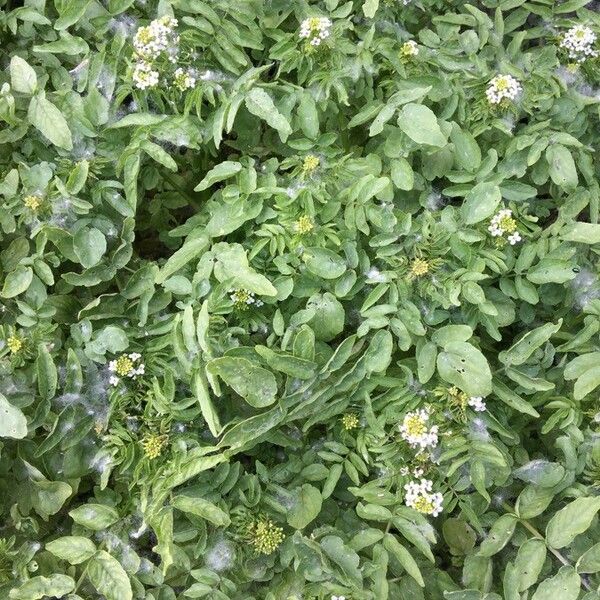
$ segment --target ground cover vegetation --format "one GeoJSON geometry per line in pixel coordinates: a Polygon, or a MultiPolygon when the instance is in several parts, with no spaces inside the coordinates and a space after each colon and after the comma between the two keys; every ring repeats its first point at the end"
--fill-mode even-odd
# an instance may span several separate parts
{"type": "Polygon", "coordinates": [[[594,600],[600,583],[600,300],[599,263],[600,3],[586,0],[319,0],[0,0],[0,599],[112,600],[594,600]]]}

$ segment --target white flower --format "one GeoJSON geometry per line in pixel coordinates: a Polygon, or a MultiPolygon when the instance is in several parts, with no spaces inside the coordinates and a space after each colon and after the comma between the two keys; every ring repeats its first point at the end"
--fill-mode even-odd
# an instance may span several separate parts
{"type": "Polygon", "coordinates": [[[190,89],[194,87],[196,83],[196,79],[189,70],[185,70],[182,68],[177,68],[174,74],[174,84],[180,91],[184,91],[190,89]]]}
{"type": "Polygon", "coordinates": [[[520,232],[514,232],[513,234],[509,235],[507,239],[509,240],[510,245],[514,245],[523,239],[521,237],[519,233],[520,232]]]}
{"type": "Polygon", "coordinates": [[[417,56],[419,52],[419,48],[417,43],[413,40],[409,40],[402,45],[401,50],[401,55],[408,57],[417,56]]]}
{"type": "Polygon", "coordinates": [[[488,87],[485,93],[489,103],[492,104],[499,104],[505,99],[512,101],[518,96],[522,89],[521,84],[515,78],[510,75],[497,75],[489,82],[488,87]]]}
{"type": "Polygon", "coordinates": [[[135,64],[134,70],[132,75],[132,79],[136,87],[143,90],[157,86],[159,82],[159,75],[158,71],[154,70],[150,64],[143,61],[140,61],[135,64]]]}
{"type": "Polygon", "coordinates": [[[512,216],[512,211],[509,209],[501,209],[491,220],[488,229],[493,237],[502,237],[506,234],[508,234],[507,239],[510,245],[514,245],[523,239],[517,229],[517,222],[512,216]]]}
{"type": "Polygon", "coordinates": [[[331,595],[331,600],[346,600],[346,597],[344,596],[331,595]]]}
{"type": "Polygon", "coordinates": [[[330,36],[330,29],[333,21],[326,17],[310,17],[302,21],[299,36],[302,39],[307,39],[310,45],[315,46],[319,46],[322,42],[324,40],[330,36]]]}
{"type": "Polygon", "coordinates": [[[140,362],[141,354],[135,352],[121,355],[118,359],[110,361],[107,369],[114,374],[110,376],[109,383],[114,386],[118,385],[121,377],[126,377],[134,379],[145,373],[145,365],[140,362]]]}
{"type": "Polygon", "coordinates": [[[484,402],[482,397],[470,397],[468,401],[468,406],[472,407],[475,412],[482,412],[486,410],[486,403],[484,402]]]}
{"type": "Polygon", "coordinates": [[[412,448],[418,447],[422,450],[428,447],[435,448],[438,443],[438,426],[433,426],[428,429],[427,423],[430,416],[429,411],[421,409],[413,412],[407,413],[400,428],[402,438],[409,443],[412,448]]]}
{"type": "Polygon", "coordinates": [[[147,26],[139,28],[134,37],[133,44],[136,54],[145,60],[152,60],[158,58],[162,52],[168,51],[170,58],[178,52],[179,37],[173,32],[178,24],[178,20],[165,15],[164,17],[154,20],[147,26]]]}
{"type": "Polygon", "coordinates": [[[599,55],[598,51],[594,49],[594,45],[597,39],[597,35],[593,32],[591,28],[581,25],[575,25],[562,36],[560,43],[560,47],[566,50],[570,58],[574,60],[578,63],[582,63],[588,58],[595,58],[599,55]]]}
{"type": "Polygon", "coordinates": [[[432,493],[432,489],[433,485],[432,481],[425,479],[421,479],[420,482],[412,481],[404,486],[405,492],[405,505],[425,514],[429,514],[436,516],[442,511],[443,497],[441,493],[432,493]]]}

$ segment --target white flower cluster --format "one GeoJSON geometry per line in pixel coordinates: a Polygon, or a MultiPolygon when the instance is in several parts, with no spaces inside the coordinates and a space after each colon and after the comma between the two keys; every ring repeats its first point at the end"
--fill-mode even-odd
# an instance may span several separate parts
{"type": "Polygon", "coordinates": [[[308,39],[311,46],[319,46],[324,40],[330,36],[330,29],[333,21],[326,17],[311,17],[304,19],[301,24],[300,37],[302,39],[308,39]]]}
{"type": "Polygon", "coordinates": [[[493,237],[502,237],[506,234],[508,234],[507,239],[510,245],[514,245],[523,239],[517,230],[517,224],[515,220],[512,216],[512,211],[509,209],[501,209],[491,220],[488,229],[493,237]]]}
{"type": "Polygon", "coordinates": [[[137,57],[143,60],[150,62],[158,58],[162,53],[166,52],[170,61],[176,63],[178,52],[179,36],[174,32],[178,24],[178,20],[168,16],[164,16],[151,22],[148,26],[140,27],[135,34],[133,42],[134,47],[137,57]]]}
{"type": "Polygon", "coordinates": [[[264,303],[260,299],[256,299],[254,293],[245,289],[238,289],[234,290],[230,290],[230,300],[234,303],[235,307],[241,310],[246,310],[249,306],[253,305],[257,307],[261,307],[264,303]]]}
{"type": "Polygon", "coordinates": [[[434,449],[438,443],[438,427],[434,426],[428,427],[428,422],[430,415],[429,411],[421,409],[406,414],[400,429],[401,437],[413,448],[419,448],[423,450],[429,447],[434,449]]]}
{"type": "MultiPolygon", "coordinates": [[[[135,63],[132,75],[132,79],[136,87],[143,90],[155,87],[160,84],[160,73],[161,59],[166,59],[167,63],[176,64],[179,54],[179,36],[176,32],[178,20],[169,16],[164,16],[151,22],[148,26],[140,27],[135,34],[133,42],[135,63]]],[[[180,67],[176,69],[173,75],[173,83],[178,90],[183,91],[195,87],[196,80],[191,71],[180,67]]]]}
{"type": "Polygon", "coordinates": [[[109,383],[114,386],[118,385],[122,377],[127,377],[135,380],[139,375],[144,375],[145,371],[145,364],[140,362],[141,354],[134,352],[129,354],[123,354],[117,359],[110,361],[108,368],[113,375],[110,376],[109,383]]]}
{"type": "Polygon", "coordinates": [[[588,58],[595,58],[599,55],[598,51],[594,49],[594,45],[597,39],[597,35],[590,28],[583,25],[575,25],[562,36],[560,43],[560,47],[566,50],[570,58],[574,60],[578,63],[582,63],[588,58]]]}
{"type": "Polygon", "coordinates": [[[476,412],[482,412],[486,410],[486,404],[482,397],[470,397],[468,401],[468,405],[476,412]]]}
{"type": "Polygon", "coordinates": [[[491,104],[500,104],[505,99],[512,101],[515,99],[522,89],[521,85],[518,80],[510,75],[497,75],[489,82],[488,87],[485,93],[488,101],[491,104]]]}
{"type": "Polygon", "coordinates": [[[346,597],[344,596],[331,595],[331,600],[346,600],[346,597]]]}
{"type": "Polygon", "coordinates": [[[175,70],[174,76],[174,83],[177,88],[182,91],[193,88],[196,84],[196,80],[192,72],[191,72],[180,67],[175,70]]]}
{"type": "Polygon", "coordinates": [[[159,82],[159,72],[152,68],[151,64],[141,61],[136,63],[132,75],[132,79],[137,88],[143,90],[157,86],[159,82]]]}
{"type": "Polygon", "coordinates": [[[401,50],[401,55],[408,57],[412,57],[417,56],[419,52],[419,48],[417,43],[413,40],[409,40],[402,45],[401,50]]]}
{"type": "MultiPolygon", "coordinates": [[[[412,471],[413,476],[418,478],[422,476],[424,473],[424,469],[420,467],[415,467],[412,471]]],[[[408,476],[411,472],[409,468],[407,467],[401,467],[399,470],[400,475],[403,476],[408,476]]]]}
{"type": "Polygon", "coordinates": [[[442,511],[443,497],[440,492],[432,493],[433,482],[424,478],[420,482],[412,481],[404,486],[405,492],[405,505],[425,514],[436,516],[442,511]]]}

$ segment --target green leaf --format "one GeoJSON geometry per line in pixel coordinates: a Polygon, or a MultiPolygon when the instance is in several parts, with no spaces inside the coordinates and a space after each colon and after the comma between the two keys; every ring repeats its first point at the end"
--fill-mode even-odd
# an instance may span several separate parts
{"type": "Polygon", "coordinates": [[[100,531],[107,528],[118,520],[119,516],[116,510],[108,505],[89,503],[80,506],[70,511],[69,514],[76,523],[94,531],[100,531]]]}
{"type": "Polygon", "coordinates": [[[54,574],[47,577],[43,576],[38,576],[30,578],[18,588],[11,590],[9,596],[13,600],[38,600],[45,597],[60,598],[73,591],[75,587],[75,581],[68,575],[54,574]]]}
{"type": "Polygon", "coordinates": [[[317,488],[309,484],[304,484],[299,490],[293,505],[287,514],[287,521],[290,526],[296,529],[303,529],[315,519],[319,514],[321,510],[322,502],[321,494],[317,488]]]}
{"type": "Polygon", "coordinates": [[[46,544],[45,548],[60,559],[68,561],[71,565],[76,565],[84,562],[96,553],[96,547],[94,543],[87,538],[79,536],[65,536],[52,541],[46,544]]]}
{"type": "Polygon", "coordinates": [[[251,405],[256,408],[261,408],[271,405],[276,400],[277,384],[275,377],[271,372],[261,367],[256,366],[247,359],[236,357],[227,356],[211,360],[207,365],[207,369],[211,374],[219,376],[225,383],[231,387],[251,405]]]}
{"type": "Polygon", "coordinates": [[[184,267],[187,263],[203,254],[209,246],[209,238],[203,234],[201,234],[196,237],[188,238],[180,249],[178,250],[169,258],[156,277],[156,283],[161,284],[169,277],[184,267]]]}
{"type": "Polygon", "coordinates": [[[342,258],[332,251],[324,248],[310,247],[305,249],[302,257],[306,264],[307,269],[315,275],[324,279],[335,279],[341,276],[346,270],[346,262],[342,258]]]}
{"type": "Polygon", "coordinates": [[[227,513],[214,504],[202,498],[189,496],[180,495],[174,497],[171,502],[172,506],[181,511],[197,516],[206,520],[218,527],[228,527],[231,521],[227,513]]]}
{"type": "Polygon", "coordinates": [[[24,60],[18,56],[14,55],[11,59],[10,64],[11,88],[17,92],[27,94],[32,94],[36,91],[37,85],[37,76],[34,69],[24,60]]]}
{"type": "Polygon", "coordinates": [[[394,184],[398,189],[408,191],[413,189],[414,185],[414,173],[412,168],[406,159],[400,157],[399,159],[393,160],[391,164],[391,177],[394,184]]]}
{"type": "Polygon", "coordinates": [[[171,171],[176,172],[178,167],[174,159],[160,146],[148,140],[144,140],[141,144],[141,148],[154,160],[171,171]]]}
{"type": "Polygon", "coordinates": [[[106,239],[103,233],[94,227],[84,227],[75,234],[73,240],[73,246],[75,253],[83,266],[86,268],[90,268],[98,264],[105,254],[107,248],[106,239]]]}
{"type": "Polygon", "coordinates": [[[354,585],[361,586],[362,582],[362,575],[359,567],[360,561],[358,554],[347,545],[346,546],[340,537],[332,535],[327,535],[321,539],[320,545],[324,553],[340,568],[342,572],[350,581],[354,585]]]}
{"type": "Polygon", "coordinates": [[[547,556],[547,551],[545,543],[541,540],[532,538],[524,542],[519,548],[515,562],[516,577],[518,578],[518,591],[522,593],[535,584],[541,572],[547,556]]]}
{"type": "Polygon", "coordinates": [[[363,14],[368,18],[373,18],[375,15],[379,6],[379,0],[365,0],[362,6],[363,14]]]}
{"type": "Polygon", "coordinates": [[[506,385],[500,381],[494,380],[494,392],[503,403],[520,412],[536,418],[540,416],[540,413],[530,404],[506,385]]]}
{"type": "Polygon", "coordinates": [[[406,571],[416,582],[421,587],[425,587],[425,584],[422,575],[418,566],[411,554],[403,545],[399,543],[395,536],[389,533],[386,533],[383,542],[384,548],[394,556],[406,571]]]}
{"type": "Polygon", "coordinates": [[[216,183],[231,178],[242,170],[242,166],[239,162],[229,161],[224,161],[208,171],[202,180],[194,189],[194,191],[202,191],[209,188],[216,183]]]}
{"type": "Polygon", "coordinates": [[[8,273],[6,276],[2,290],[0,294],[3,298],[12,298],[19,295],[28,289],[33,279],[33,270],[29,267],[20,265],[14,270],[8,273]]]}
{"type": "Polygon", "coordinates": [[[54,23],[54,28],[57,30],[63,30],[73,25],[84,15],[91,0],[66,0],[60,3],[61,8],[59,9],[60,16],[54,23]]]}
{"type": "Polygon", "coordinates": [[[476,542],[477,536],[474,530],[463,520],[456,518],[449,518],[443,523],[442,530],[444,539],[451,549],[453,554],[460,554],[465,555],[469,554],[474,547],[476,542]]]}
{"type": "Polygon", "coordinates": [[[442,347],[452,342],[466,342],[473,336],[473,329],[467,325],[454,325],[450,324],[433,331],[431,338],[432,342],[442,347]]]}
{"type": "Polygon", "coordinates": [[[314,311],[314,315],[308,323],[314,332],[314,335],[317,340],[327,342],[333,339],[343,331],[345,320],[345,312],[343,306],[335,296],[329,292],[322,294],[316,294],[310,297],[307,303],[307,310],[314,311]]]}
{"type": "Polygon", "coordinates": [[[310,139],[315,139],[319,133],[319,116],[316,104],[311,94],[306,92],[300,96],[300,100],[297,112],[300,126],[304,135],[310,139]]]}
{"type": "Polygon", "coordinates": [[[28,110],[28,121],[35,127],[53,144],[58,147],[68,150],[72,150],[73,146],[71,133],[66,120],[58,108],[52,103],[46,99],[44,95],[37,95],[32,98],[28,110]]]}
{"type": "Polygon", "coordinates": [[[550,177],[555,184],[569,190],[574,189],[578,183],[578,176],[574,160],[569,150],[564,146],[560,144],[552,144],[546,150],[546,160],[548,161],[550,177]]]}
{"type": "Polygon", "coordinates": [[[0,437],[5,437],[17,439],[23,439],[27,434],[27,421],[25,416],[19,408],[10,404],[7,398],[0,392],[0,437]]]}
{"type": "Polygon", "coordinates": [[[278,131],[280,139],[284,144],[292,131],[292,129],[287,120],[277,109],[273,101],[267,92],[261,88],[256,87],[251,89],[245,98],[245,104],[249,112],[265,121],[272,127],[278,131]]]}
{"type": "Polygon", "coordinates": [[[82,190],[87,180],[89,172],[89,162],[86,160],[80,160],[75,166],[69,176],[67,183],[67,189],[72,194],[76,194],[82,190]]]}
{"type": "Polygon", "coordinates": [[[57,369],[45,343],[38,344],[38,353],[36,362],[38,382],[38,388],[41,396],[48,399],[53,398],[56,392],[58,377],[57,369]]]}
{"type": "Polygon", "coordinates": [[[125,116],[109,126],[110,129],[114,129],[135,126],[150,126],[159,124],[169,117],[168,115],[164,115],[149,113],[133,113],[125,116]]]}
{"type": "Polygon", "coordinates": [[[564,228],[564,229],[561,233],[562,240],[592,245],[600,243],[600,224],[595,224],[580,222],[572,223],[564,228]]]}
{"type": "Polygon", "coordinates": [[[451,140],[454,145],[454,155],[456,163],[459,167],[468,171],[472,172],[478,169],[481,163],[481,151],[476,140],[470,132],[463,130],[454,123],[450,136],[451,140]]]}
{"type": "Polygon", "coordinates": [[[528,332],[523,336],[506,351],[499,353],[499,360],[507,366],[517,366],[525,363],[534,352],[560,330],[563,320],[559,319],[556,325],[552,323],[548,323],[532,330],[528,332]]]}
{"type": "Polygon", "coordinates": [[[126,572],[118,561],[105,551],[101,550],[94,556],[90,560],[86,568],[87,577],[98,592],[104,596],[107,600],[132,600],[133,596],[131,584],[126,572]]]}
{"type": "Polygon", "coordinates": [[[398,119],[398,125],[403,132],[416,143],[421,144],[442,147],[446,145],[447,141],[438,124],[437,119],[432,110],[421,104],[410,103],[403,106],[398,119]]]}
{"type": "Polygon", "coordinates": [[[481,544],[478,553],[479,556],[488,557],[492,556],[502,550],[510,540],[514,532],[516,526],[517,520],[513,515],[505,514],[500,517],[495,521],[486,537],[481,544]]]}
{"type": "Polygon", "coordinates": [[[536,266],[529,270],[526,276],[528,280],[535,284],[556,283],[565,283],[575,278],[577,273],[573,270],[575,265],[568,261],[556,259],[543,258],[536,266]]]}
{"type": "Polygon", "coordinates": [[[486,396],[492,392],[492,375],[486,358],[478,349],[466,342],[450,342],[445,346],[443,351],[438,354],[437,361],[437,366],[440,376],[449,383],[458,387],[470,396],[486,396]]]}
{"type": "Polygon", "coordinates": [[[600,543],[597,543],[581,555],[576,564],[576,569],[577,573],[595,573],[600,571],[600,543]]]}
{"type": "Polygon", "coordinates": [[[464,202],[461,208],[461,214],[466,224],[472,224],[477,223],[493,215],[502,197],[500,189],[496,184],[489,182],[481,182],[474,186],[467,194],[464,202]]]}
{"type": "Polygon", "coordinates": [[[305,380],[311,378],[315,373],[316,363],[290,355],[276,352],[265,346],[257,345],[255,350],[267,363],[270,368],[284,373],[292,377],[305,380]]]}
{"type": "Polygon", "coordinates": [[[577,600],[579,595],[581,582],[580,578],[571,566],[564,566],[552,577],[547,579],[540,584],[530,600],[577,600]]]}
{"type": "Polygon", "coordinates": [[[192,388],[198,400],[203,417],[211,432],[214,437],[218,437],[223,429],[217,412],[209,392],[205,376],[201,372],[196,372],[192,380],[192,388]]]}
{"type": "Polygon", "coordinates": [[[565,474],[565,468],[561,465],[557,463],[538,459],[529,462],[513,471],[514,476],[523,481],[543,487],[551,488],[557,485],[563,478],[565,474]]]}
{"type": "Polygon", "coordinates": [[[546,528],[546,538],[549,545],[554,548],[558,549],[568,545],[574,540],[576,536],[586,531],[590,526],[596,514],[600,509],[600,497],[582,497],[574,500],[565,507],[557,512],[550,520],[546,528]]]}
{"type": "Polygon", "coordinates": [[[214,267],[214,274],[219,281],[230,281],[231,287],[238,288],[244,288],[256,294],[270,296],[277,296],[277,290],[265,276],[256,272],[249,264],[245,249],[239,244],[231,244],[222,242],[213,246],[212,251],[217,259],[217,262],[214,267]]]}

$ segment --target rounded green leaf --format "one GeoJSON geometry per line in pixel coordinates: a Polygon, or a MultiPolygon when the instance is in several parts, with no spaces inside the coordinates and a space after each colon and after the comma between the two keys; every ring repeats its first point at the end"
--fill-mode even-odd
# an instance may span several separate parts
{"type": "Polygon", "coordinates": [[[496,184],[489,182],[481,182],[474,186],[467,194],[461,208],[461,214],[466,224],[474,224],[492,216],[495,212],[502,198],[500,188],[496,184]]]}
{"type": "Polygon", "coordinates": [[[98,229],[91,227],[84,227],[76,233],[73,240],[74,244],[74,250],[82,265],[86,268],[91,268],[100,262],[106,251],[107,246],[105,236],[98,229]]]}
{"type": "Polygon", "coordinates": [[[112,507],[100,504],[88,503],[70,511],[69,514],[75,522],[87,528],[95,531],[99,531],[104,529],[116,522],[119,518],[117,511],[112,507]]]}
{"type": "Polygon", "coordinates": [[[568,545],[574,540],[576,536],[586,531],[590,526],[596,514],[600,509],[600,497],[582,497],[574,500],[565,507],[556,513],[549,522],[546,528],[546,538],[549,545],[554,548],[561,548],[568,545]]]}
{"type": "Polygon", "coordinates": [[[27,434],[27,419],[21,410],[17,407],[12,405],[4,395],[0,393],[0,437],[7,437],[17,439],[23,439],[27,434]]]}
{"type": "Polygon", "coordinates": [[[210,373],[218,376],[238,394],[252,406],[256,408],[262,408],[270,405],[275,402],[277,391],[277,382],[274,375],[269,371],[252,363],[246,359],[239,357],[226,356],[211,361],[207,364],[207,368],[210,373]]]}
{"type": "Polygon", "coordinates": [[[302,257],[306,264],[308,270],[313,274],[326,280],[335,279],[341,276],[346,270],[346,264],[345,260],[331,250],[313,247],[311,248],[306,248],[302,257]]]}
{"type": "Polygon", "coordinates": [[[96,551],[96,547],[94,543],[87,538],[79,536],[65,536],[52,541],[46,544],[46,549],[60,559],[65,560],[74,565],[84,562],[90,558],[96,551]]]}
{"type": "Polygon", "coordinates": [[[12,298],[19,295],[28,289],[33,279],[33,271],[31,267],[21,265],[14,270],[8,273],[6,276],[2,290],[0,294],[3,298],[12,298]]]}
{"type": "Polygon", "coordinates": [[[398,125],[403,132],[410,138],[417,143],[439,147],[445,146],[447,142],[446,136],[442,133],[435,114],[432,110],[421,104],[408,103],[401,110],[398,120],[398,125]]]}
{"type": "Polygon", "coordinates": [[[95,588],[101,594],[108,600],[132,600],[133,595],[130,581],[124,569],[118,561],[105,551],[101,550],[91,558],[86,568],[87,577],[95,588]]]}

